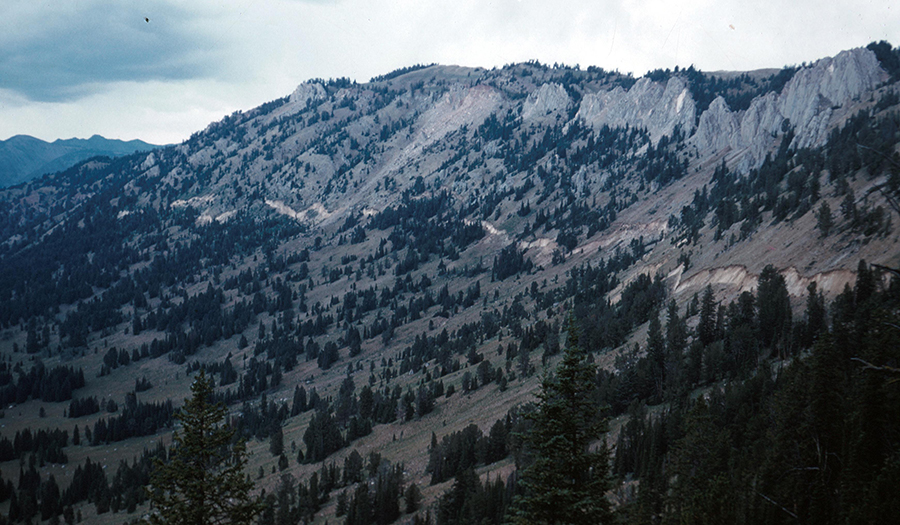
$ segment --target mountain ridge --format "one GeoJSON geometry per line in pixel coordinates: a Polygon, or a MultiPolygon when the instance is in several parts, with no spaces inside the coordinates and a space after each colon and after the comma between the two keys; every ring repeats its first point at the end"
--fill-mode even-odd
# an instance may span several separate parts
{"type": "Polygon", "coordinates": [[[87,139],[74,138],[68,139],[59,139],[49,142],[27,135],[16,135],[0,142],[0,187],[6,187],[26,182],[42,175],[63,170],[79,162],[95,156],[119,156],[160,147],[138,140],[123,141],[118,139],[108,139],[96,134],[87,139]]]}
{"type": "MultiPolygon", "coordinates": [[[[770,360],[775,369],[808,352],[816,336],[803,307],[835,299],[834,313],[869,277],[860,260],[900,268],[900,243],[895,228],[900,182],[900,87],[877,53],[861,47],[809,65],[754,74],[712,75],[693,70],[657,71],[639,79],[596,68],[548,67],[532,61],[491,70],[436,65],[407,68],[360,85],[347,79],[309,80],[281,99],[215,121],[182,143],[115,158],[96,158],[0,192],[0,356],[0,400],[7,402],[4,436],[27,429],[92,428],[89,444],[62,446],[73,464],[102,453],[106,464],[144,455],[171,431],[166,414],[187,392],[192,372],[205,367],[248,441],[258,485],[274,493],[290,472],[297,481],[370,450],[407,467],[406,480],[425,486],[430,509],[451,482],[428,469],[436,438],[469,429],[505,435],[537,388],[539,375],[553,371],[569,321],[582,330],[581,342],[600,366],[597,397],[610,406],[615,441],[631,404],[645,402],[664,412],[663,380],[644,382],[654,317],[685,322],[679,354],[661,369],[683,370],[681,391],[712,389],[770,360]],[[55,389],[26,382],[40,380],[37,363],[76,384],[74,399],[110,406],[72,420],[55,389]],[[767,288],[778,296],[780,323],[757,321],[767,288]],[[267,442],[280,428],[291,460],[267,453],[267,442]],[[742,363],[724,358],[725,348],[754,349],[742,363]],[[741,329],[700,332],[717,312],[721,322],[741,329]],[[709,289],[715,309],[700,315],[699,297],[709,289]]],[[[110,515],[100,499],[72,502],[92,518],[120,519],[126,491],[123,487],[110,515]]],[[[328,489],[310,520],[338,520],[338,503],[328,489]]],[[[53,462],[38,473],[69,483],[73,471],[53,462]]],[[[482,473],[512,471],[512,458],[476,464],[482,473]]],[[[890,291],[882,274],[870,286],[890,291]]]]}

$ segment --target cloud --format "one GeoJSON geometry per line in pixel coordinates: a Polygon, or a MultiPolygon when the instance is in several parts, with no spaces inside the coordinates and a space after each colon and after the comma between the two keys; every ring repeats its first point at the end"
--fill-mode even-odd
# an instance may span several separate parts
{"type": "Polygon", "coordinates": [[[181,80],[211,77],[220,71],[222,47],[202,26],[203,20],[198,13],[158,0],[141,1],[102,0],[86,1],[49,10],[42,8],[30,8],[28,4],[38,4],[30,0],[12,0],[12,4],[0,27],[0,88],[17,93],[28,99],[42,102],[80,99],[105,88],[105,84],[122,81],[181,80]]]}
{"type": "Polygon", "coordinates": [[[455,0],[84,0],[70,1],[0,0],[0,138],[22,132],[46,139],[97,134],[175,143],[236,109],[248,109],[291,92],[298,83],[310,78],[348,77],[359,81],[419,62],[491,67],[532,59],[547,63],[593,65],[639,75],[651,69],[692,65],[706,71],[755,69],[810,61],[882,38],[899,44],[900,12],[892,0],[846,0],[783,2],[776,0],[687,0],[676,2],[661,0],[455,0]]]}

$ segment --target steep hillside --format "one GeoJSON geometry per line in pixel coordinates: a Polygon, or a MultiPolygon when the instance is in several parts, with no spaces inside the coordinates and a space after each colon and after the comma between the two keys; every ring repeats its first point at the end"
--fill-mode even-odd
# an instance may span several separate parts
{"type": "Polygon", "coordinates": [[[828,302],[856,284],[861,260],[896,268],[900,261],[894,215],[900,212],[900,100],[891,47],[869,46],[800,67],[743,74],[706,74],[696,70],[656,71],[638,79],[592,67],[582,69],[527,63],[489,70],[437,65],[406,68],[360,84],[345,79],[305,81],[291,95],[217,121],[181,144],[112,159],[94,159],[0,193],[0,399],[5,405],[0,441],[3,480],[16,480],[18,489],[0,490],[0,507],[13,521],[77,511],[93,520],[119,521],[142,507],[148,466],[170,438],[173,411],[188,393],[192,374],[202,367],[213,376],[243,435],[250,440],[252,475],[269,493],[289,485],[302,499],[316,471],[317,497],[286,505],[317,521],[342,519],[367,461],[375,478],[381,461],[404,465],[406,486],[417,484],[426,506],[435,504],[457,472],[473,467],[507,476],[519,462],[522,444],[513,437],[544,373],[554,370],[570,318],[581,331],[580,343],[599,365],[597,400],[613,420],[613,438],[634,401],[661,407],[681,394],[743,376],[761,362],[786,363],[807,350],[827,327],[810,323],[804,305],[828,302]],[[677,357],[669,382],[644,377],[663,310],[677,357]],[[434,451],[481,446],[469,460],[438,468],[434,451]],[[730,360],[722,351],[753,340],[751,357],[730,360]],[[62,495],[37,492],[52,476],[62,495]],[[768,324],[766,303],[775,296],[780,308],[768,324]]]}

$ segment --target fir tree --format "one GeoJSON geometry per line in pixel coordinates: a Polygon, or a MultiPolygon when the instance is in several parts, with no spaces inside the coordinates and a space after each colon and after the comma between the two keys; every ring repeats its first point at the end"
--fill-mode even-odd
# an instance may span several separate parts
{"type": "Polygon", "coordinates": [[[659,319],[658,312],[654,312],[650,318],[648,332],[647,357],[650,362],[654,393],[657,399],[662,399],[665,376],[666,344],[659,319]]]}
{"type": "Polygon", "coordinates": [[[609,487],[608,472],[608,455],[604,446],[601,450],[590,450],[604,432],[604,424],[589,393],[593,390],[596,367],[588,361],[588,354],[577,346],[576,328],[570,323],[568,343],[555,377],[545,377],[538,397],[540,401],[537,411],[531,416],[534,426],[526,438],[533,451],[534,462],[522,472],[520,483],[523,492],[514,502],[510,520],[516,524],[596,524],[610,523],[613,518],[605,493],[609,487]]]}
{"type": "Polygon", "coordinates": [[[826,237],[830,234],[831,230],[834,226],[834,221],[831,210],[827,202],[823,201],[816,213],[817,227],[820,231],[822,237],[826,237]]]}
{"type": "Polygon", "coordinates": [[[771,265],[766,265],[759,277],[757,297],[759,332],[759,341],[766,347],[774,351],[781,357],[785,357],[784,351],[789,344],[792,317],[790,299],[784,277],[771,265]]]}
{"type": "Polygon", "coordinates": [[[274,456],[279,456],[283,454],[284,450],[284,439],[283,430],[281,426],[277,425],[274,431],[270,435],[269,452],[274,456]]]}
{"type": "Polygon", "coordinates": [[[193,394],[176,416],[183,428],[173,434],[173,444],[168,464],[157,459],[148,491],[153,510],[148,519],[151,524],[189,524],[250,523],[262,509],[261,498],[249,495],[253,484],[245,477],[246,451],[243,442],[233,440],[235,430],[223,424],[227,409],[221,404],[212,404],[213,386],[201,369],[191,388],[193,394]]]}
{"type": "Polygon", "coordinates": [[[700,313],[700,318],[697,329],[700,342],[705,346],[710,344],[716,340],[716,322],[717,306],[711,285],[707,285],[705,289],[701,300],[700,313]]]}

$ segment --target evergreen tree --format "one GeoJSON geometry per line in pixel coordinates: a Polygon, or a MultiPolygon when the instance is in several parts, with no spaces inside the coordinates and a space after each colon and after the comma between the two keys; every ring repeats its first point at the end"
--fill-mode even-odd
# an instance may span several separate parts
{"type": "Polygon", "coordinates": [[[157,459],[148,491],[154,510],[148,521],[155,525],[190,524],[249,523],[262,509],[261,498],[251,496],[252,484],[243,472],[246,461],[246,452],[243,442],[233,440],[235,430],[223,424],[227,409],[221,404],[212,404],[213,386],[202,369],[190,388],[193,394],[176,416],[183,428],[173,434],[173,444],[168,464],[157,459]]]}
{"type": "Polygon", "coordinates": [[[764,346],[774,351],[781,357],[785,357],[784,352],[789,343],[792,323],[792,316],[789,296],[784,277],[771,265],[766,265],[759,277],[757,297],[759,330],[759,339],[764,346]]]}
{"type": "Polygon", "coordinates": [[[802,343],[805,348],[810,347],[817,337],[822,333],[827,331],[827,326],[825,300],[821,291],[817,291],[817,286],[815,280],[807,286],[808,293],[805,318],[805,330],[802,343]]]}
{"type": "Polygon", "coordinates": [[[648,333],[647,356],[650,362],[654,394],[657,399],[662,399],[665,376],[666,344],[659,318],[658,313],[654,312],[650,318],[648,333]]]}
{"type": "Polygon", "coordinates": [[[817,226],[821,233],[821,237],[827,237],[834,225],[834,221],[831,210],[827,202],[823,201],[820,206],[816,214],[817,226]]]}
{"type": "Polygon", "coordinates": [[[284,450],[284,439],[283,430],[281,426],[277,425],[274,431],[271,433],[270,438],[269,448],[270,452],[273,456],[279,456],[283,454],[284,450]]]}
{"type": "Polygon", "coordinates": [[[702,296],[700,310],[700,318],[697,329],[700,341],[705,346],[710,344],[716,340],[716,322],[717,306],[711,285],[707,285],[702,296]]]}
{"type": "Polygon", "coordinates": [[[406,489],[404,493],[405,511],[408,515],[414,513],[421,507],[422,496],[421,492],[416,483],[411,483],[406,489]]]}
{"type": "Polygon", "coordinates": [[[549,376],[543,380],[541,392],[537,395],[540,401],[537,411],[530,417],[535,425],[526,437],[535,458],[533,463],[523,471],[519,483],[523,493],[515,499],[511,513],[512,522],[519,525],[534,524],[596,524],[611,523],[613,518],[605,493],[609,487],[608,472],[608,455],[605,447],[598,451],[592,451],[591,447],[604,433],[604,425],[590,394],[597,368],[588,361],[588,354],[578,347],[574,323],[570,323],[568,343],[555,377],[549,376]]]}

